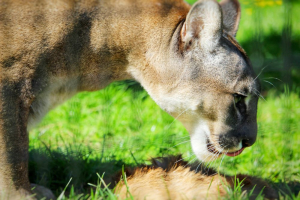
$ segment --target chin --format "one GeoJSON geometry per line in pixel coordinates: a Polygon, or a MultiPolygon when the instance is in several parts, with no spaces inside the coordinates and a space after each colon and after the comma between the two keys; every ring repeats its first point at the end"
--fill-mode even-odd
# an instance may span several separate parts
{"type": "Polygon", "coordinates": [[[241,143],[236,147],[231,149],[225,150],[217,145],[214,144],[205,133],[207,132],[203,131],[202,131],[195,134],[191,135],[191,143],[193,151],[197,158],[201,161],[206,162],[210,162],[215,160],[219,158],[223,155],[230,156],[228,157],[233,157],[237,156],[241,154],[245,148],[244,147],[243,148],[241,143]]]}
{"type": "Polygon", "coordinates": [[[205,162],[209,162],[218,159],[222,154],[223,153],[213,152],[209,151],[210,147],[208,144],[208,139],[207,141],[208,136],[207,136],[205,131],[200,131],[196,133],[191,135],[191,143],[193,151],[196,156],[199,160],[205,162]]]}

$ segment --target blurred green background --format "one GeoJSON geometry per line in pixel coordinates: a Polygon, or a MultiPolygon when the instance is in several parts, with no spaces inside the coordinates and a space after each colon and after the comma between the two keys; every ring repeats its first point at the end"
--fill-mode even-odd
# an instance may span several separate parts
{"type": "MultiPolygon", "coordinates": [[[[191,149],[188,134],[182,125],[160,109],[140,86],[135,81],[125,81],[111,84],[110,86],[98,92],[88,93],[81,93],[48,114],[38,127],[30,132],[30,178],[32,182],[47,186],[59,194],[72,176],[72,183],[77,193],[87,192],[88,183],[98,183],[96,173],[106,172],[105,181],[110,181],[109,175],[121,169],[122,165],[131,166],[146,163],[148,158],[182,153],[184,158],[192,162],[197,160],[191,149]]],[[[248,54],[259,77],[262,87],[262,97],[259,102],[258,119],[259,130],[257,142],[251,148],[247,148],[242,155],[234,158],[225,157],[208,165],[228,174],[242,173],[261,177],[270,181],[282,190],[291,190],[294,195],[289,197],[295,200],[299,191],[300,173],[300,100],[299,96],[300,68],[300,1],[268,0],[241,0],[242,15],[237,39],[248,54]]],[[[195,1],[189,0],[190,5],[195,1]]]]}

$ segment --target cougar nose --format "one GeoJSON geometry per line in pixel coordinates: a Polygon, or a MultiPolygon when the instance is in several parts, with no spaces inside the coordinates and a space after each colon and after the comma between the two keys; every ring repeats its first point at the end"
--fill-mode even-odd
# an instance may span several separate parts
{"type": "Polygon", "coordinates": [[[249,136],[246,138],[242,138],[242,140],[241,143],[242,141],[242,146],[243,148],[252,146],[255,142],[256,140],[256,134],[252,134],[254,135],[249,136]]]}
{"type": "Polygon", "coordinates": [[[255,142],[251,142],[249,139],[245,139],[243,140],[242,141],[242,148],[244,148],[252,146],[254,143],[255,142]]]}
{"type": "Polygon", "coordinates": [[[255,143],[256,139],[256,133],[255,131],[243,132],[233,130],[219,136],[219,144],[225,149],[229,149],[238,147],[241,143],[243,148],[251,146],[255,143]]]}

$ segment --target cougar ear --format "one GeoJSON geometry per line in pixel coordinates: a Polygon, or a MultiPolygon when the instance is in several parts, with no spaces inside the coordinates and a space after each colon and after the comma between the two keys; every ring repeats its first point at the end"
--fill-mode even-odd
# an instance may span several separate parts
{"type": "Polygon", "coordinates": [[[183,44],[185,50],[192,48],[195,44],[199,44],[201,49],[210,51],[214,49],[219,42],[222,34],[222,13],[220,5],[214,0],[200,0],[194,4],[188,14],[185,22],[181,30],[181,37],[183,44]]]}
{"type": "Polygon", "coordinates": [[[223,19],[224,31],[225,31],[229,34],[235,37],[238,29],[240,18],[241,13],[240,9],[240,5],[238,1],[239,0],[222,0],[220,3],[220,4],[222,8],[223,15],[223,19]]]}

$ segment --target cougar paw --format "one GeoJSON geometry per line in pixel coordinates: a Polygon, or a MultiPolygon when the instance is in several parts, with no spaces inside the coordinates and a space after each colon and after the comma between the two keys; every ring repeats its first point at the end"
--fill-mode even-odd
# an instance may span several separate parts
{"type": "Polygon", "coordinates": [[[36,194],[35,195],[34,197],[37,199],[56,200],[56,198],[52,191],[49,189],[43,186],[41,186],[36,184],[32,184],[30,185],[31,187],[32,193],[36,194]]]}

